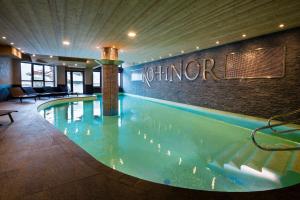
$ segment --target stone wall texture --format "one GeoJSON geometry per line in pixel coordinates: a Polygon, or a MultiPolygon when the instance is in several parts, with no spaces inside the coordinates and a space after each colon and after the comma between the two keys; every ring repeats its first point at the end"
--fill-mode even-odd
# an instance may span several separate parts
{"type": "MultiPolygon", "coordinates": [[[[124,92],[144,96],[188,104],[248,115],[263,117],[267,118],[274,115],[291,111],[300,108],[300,28],[297,28],[255,38],[249,39],[243,41],[202,50],[187,54],[170,58],[125,68],[123,76],[123,86],[124,92]],[[226,60],[226,56],[232,52],[244,52],[260,48],[270,48],[284,46],[286,50],[285,65],[286,69],[284,78],[243,79],[213,80],[208,73],[208,80],[204,80],[200,78],[193,81],[188,80],[183,76],[181,81],[175,78],[172,82],[168,81],[152,81],[149,88],[145,82],[139,81],[131,81],[131,73],[135,70],[151,66],[166,66],[180,63],[182,60],[184,65],[189,61],[198,58],[213,58],[215,61],[214,73],[219,77],[223,79],[226,60]]],[[[268,59],[272,59],[272,55],[269,55],[268,59]]]]}

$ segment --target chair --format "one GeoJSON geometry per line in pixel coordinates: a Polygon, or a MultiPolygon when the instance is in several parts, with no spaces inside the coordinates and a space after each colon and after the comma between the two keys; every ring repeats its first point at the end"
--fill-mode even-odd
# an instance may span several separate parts
{"type": "Polygon", "coordinates": [[[37,95],[35,94],[25,94],[21,88],[19,87],[12,87],[14,88],[10,88],[10,92],[12,97],[15,98],[21,99],[20,100],[21,104],[23,101],[21,100],[25,99],[32,98],[36,101],[37,95]]]}
{"type": "MultiPolygon", "coordinates": [[[[0,116],[8,115],[12,124],[14,122],[14,118],[13,120],[11,113],[13,112],[17,112],[19,111],[11,110],[0,110],[0,116]]],[[[1,123],[0,126],[2,125],[1,123]]]]}
{"type": "Polygon", "coordinates": [[[41,97],[45,97],[49,98],[51,95],[51,93],[47,93],[43,92],[41,93],[36,91],[34,88],[30,87],[22,87],[23,91],[26,91],[24,92],[28,95],[37,95],[38,98],[41,99],[41,97]]]}

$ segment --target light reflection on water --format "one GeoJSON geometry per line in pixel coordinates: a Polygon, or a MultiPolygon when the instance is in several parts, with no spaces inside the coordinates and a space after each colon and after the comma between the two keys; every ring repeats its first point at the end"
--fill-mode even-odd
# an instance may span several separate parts
{"type": "MultiPolygon", "coordinates": [[[[253,145],[249,137],[250,130],[207,118],[197,114],[180,110],[144,100],[131,97],[121,96],[119,100],[119,115],[112,117],[103,117],[101,110],[101,99],[94,101],[85,101],[63,104],[48,108],[41,112],[45,119],[57,127],[64,134],[98,160],[109,167],[137,177],[159,183],[188,188],[206,190],[229,191],[248,191],[272,189],[286,186],[300,182],[299,171],[290,175],[290,168],[281,169],[280,159],[276,154],[259,150],[253,145]],[[265,160],[261,159],[263,154],[265,160]]],[[[271,144],[276,143],[290,143],[271,136],[260,135],[260,140],[271,144]]],[[[280,156],[290,156],[292,161],[299,155],[284,153],[280,156]]],[[[287,163],[291,167],[294,163],[287,163]]]]}

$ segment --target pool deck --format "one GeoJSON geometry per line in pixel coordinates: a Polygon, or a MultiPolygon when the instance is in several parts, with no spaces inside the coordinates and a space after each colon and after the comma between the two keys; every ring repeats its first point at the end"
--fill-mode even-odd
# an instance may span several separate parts
{"type": "Polygon", "coordinates": [[[14,101],[0,102],[0,109],[18,110],[19,112],[13,114],[15,122],[10,124],[7,116],[0,117],[0,134],[0,200],[21,199],[36,199],[40,200],[47,199],[78,199],[82,200],[87,199],[140,199],[240,199],[300,199],[300,185],[282,189],[263,192],[239,193],[230,193],[199,191],[172,187],[153,183],[129,176],[114,170],[105,166],[96,160],[61,133],[53,126],[41,117],[37,111],[37,105],[44,102],[40,100],[36,102],[27,99],[23,104],[14,101]]]}

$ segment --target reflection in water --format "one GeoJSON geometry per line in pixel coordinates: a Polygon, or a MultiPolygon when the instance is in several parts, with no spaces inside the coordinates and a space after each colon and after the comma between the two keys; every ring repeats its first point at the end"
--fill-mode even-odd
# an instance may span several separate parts
{"type": "MultiPolygon", "coordinates": [[[[257,149],[252,143],[249,136],[250,130],[215,120],[193,113],[130,97],[120,97],[118,116],[110,117],[102,117],[101,106],[101,100],[62,104],[47,109],[41,112],[46,119],[60,129],[64,134],[98,160],[108,166],[128,174],[152,181],[175,186],[206,190],[229,191],[243,191],[264,190],[286,186],[300,182],[300,173],[294,170],[291,174],[291,169],[296,169],[294,161],[300,156],[297,152],[290,155],[291,159],[287,161],[286,165],[280,164],[280,158],[287,153],[280,154],[265,152],[257,149]]],[[[287,145],[295,145],[295,144],[275,137],[259,134],[261,141],[271,144],[278,143],[283,143],[287,145]]]]}
{"type": "Polygon", "coordinates": [[[104,139],[103,144],[104,144],[103,149],[104,151],[110,159],[110,166],[111,166],[115,169],[118,164],[120,156],[119,141],[119,135],[118,116],[104,116],[102,119],[102,123],[103,141],[104,139]]]}

